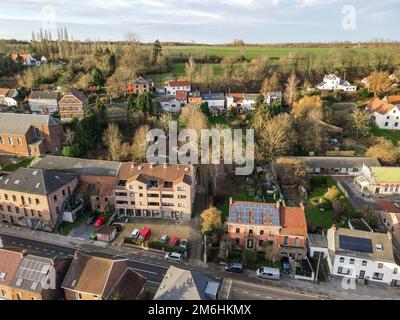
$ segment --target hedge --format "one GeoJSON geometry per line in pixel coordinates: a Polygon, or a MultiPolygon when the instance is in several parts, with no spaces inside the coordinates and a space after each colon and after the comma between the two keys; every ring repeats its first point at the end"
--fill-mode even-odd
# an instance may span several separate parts
{"type": "Polygon", "coordinates": [[[178,246],[173,246],[167,243],[162,243],[158,241],[151,241],[148,243],[148,247],[153,249],[162,250],[167,252],[171,252],[184,253],[185,249],[182,248],[178,246]]]}

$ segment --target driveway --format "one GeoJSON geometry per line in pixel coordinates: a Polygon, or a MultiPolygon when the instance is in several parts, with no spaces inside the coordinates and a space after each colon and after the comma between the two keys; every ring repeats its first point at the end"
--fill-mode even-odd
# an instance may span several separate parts
{"type": "Polygon", "coordinates": [[[346,177],[342,176],[338,177],[333,176],[333,178],[336,182],[340,181],[342,185],[347,192],[348,194],[348,198],[353,207],[357,210],[362,210],[367,206],[371,207],[375,210],[379,209],[378,208],[373,198],[367,198],[363,196],[360,190],[356,184],[354,182],[354,177],[346,177]]]}

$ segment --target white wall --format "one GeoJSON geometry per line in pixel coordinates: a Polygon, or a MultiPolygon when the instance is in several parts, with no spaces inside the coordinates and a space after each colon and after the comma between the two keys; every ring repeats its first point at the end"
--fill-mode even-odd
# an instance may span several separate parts
{"type": "Polygon", "coordinates": [[[381,113],[374,112],[371,116],[371,118],[376,121],[375,122],[378,127],[382,129],[399,130],[400,130],[400,110],[397,108],[393,108],[393,109],[384,115],[380,114],[381,113]]]}
{"type": "Polygon", "coordinates": [[[365,278],[370,278],[367,280],[383,283],[391,284],[393,279],[400,280],[400,267],[393,263],[386,262],[374,261],[367,259],[358,258],[354,257],[343,256],[339,254],[336,254],[334,260],[332,274],[334,275],[351,277],[352,278],[358,278],[361,270],[365,271],[365,278]],[[349,275],[345,275],[338,273],[339,267],[350,269],[351,273],[349,275]],[[373,275],[375,272],[383,274],[383,279],[379,280],[373,279],[373,275]],[[367,261],[367,265],[363,267],[362,262],[363,260],[367,261]],[[392,273],[396,267],[398,269],[397,274],[392,273]],[[383,268],[378,268],[379,263],[383,264],[383,268]],[[350,259],[354,259],[354,264],[350,264],[350,259]],[[340,258],[344,258],[344,262],[340,262],[340,258]]]}

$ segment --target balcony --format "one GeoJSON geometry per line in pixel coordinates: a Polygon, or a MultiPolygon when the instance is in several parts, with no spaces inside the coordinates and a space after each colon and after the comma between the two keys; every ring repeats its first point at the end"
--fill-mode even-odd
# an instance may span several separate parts
{"type": "Polygon", "coordinates": [[[65,203],[64,210],[61,214],[63,218],[62,221],[73,222],[77,219],[80,214],[84,211],[84,203],[83,199],[76,197],[71,197],[67,199],[66,199],[64,203],[65,203]]]}

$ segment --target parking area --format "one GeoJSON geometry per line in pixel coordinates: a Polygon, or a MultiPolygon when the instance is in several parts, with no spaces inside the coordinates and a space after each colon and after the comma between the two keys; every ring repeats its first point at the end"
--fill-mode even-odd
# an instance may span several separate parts
{"type": "Polygon", "coordinates": [[[192,228],[188,224],[184,222],[178,223],[174,221],[170,221],[151,219],[146,219],[140,218],[138,219],[130,219],[129,223],[122,222],[118,222],[123,226],[123,230],[118,235],[113,242],[114,245],[121,246],[125,237],[129,237],[133,230],[136,229],[142,230],[146,227],[151,227],[151,232],[150,241],[159,241],[164,234],[168,235],[170,239],[175,236],[179,238],[180,240],[185,239],[190,239],[192,228]]]}

